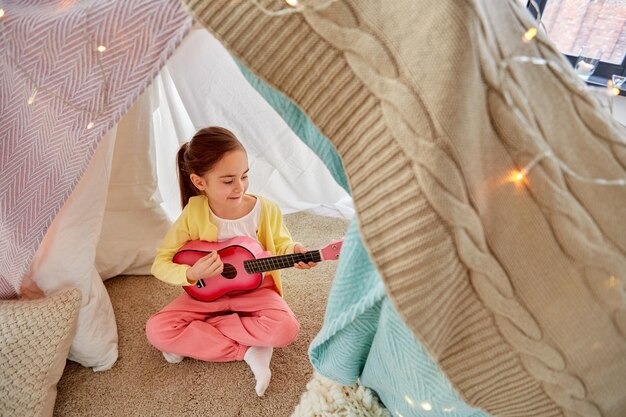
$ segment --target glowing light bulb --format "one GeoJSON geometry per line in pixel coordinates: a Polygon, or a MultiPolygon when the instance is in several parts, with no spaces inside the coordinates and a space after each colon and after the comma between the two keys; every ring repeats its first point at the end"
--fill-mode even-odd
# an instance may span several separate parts
{"type": "Polygon", "coordinates": [[[414,402],[410,397],[405,395],[404,398],[407,403],[412,407],[414,406],[414,402]]]}
{"type": "Polygon", "coordinates": [[[102,45],[100,45],[96,48],[97,50],[97,51],[101,52],[101,53],[107,50],[106,46],[102,45]]]}
{"type": "Polygon", "coordinates": [[[298,0],[285,0],[285,1],[288,5],[292,7],[296,7],[298,4],[298,0]]]}
{"type": "Polygon", "coordinates": [[[606,93],[610,96],[616,96],[620,94],[620,89],[616,87],[615,86],[612,80],[608,80],[607,85],[606,93]]]}
{"type": "Polygon", "coordinates": [[[524,35],[523,37],[523,41],[526,43],[527,43],[533,40],[536,36],[538,32],[536,27],[531,27],[533,28],[528,29],[524,35]]]}
{"type": "Polygon", "coordinates": [[[421,408],[427,411],[431,411],[433,407],[432,406],[429,402],[421,402],[420,404],[421,408]]]}
{"type": "Polygon", "coordinates": [[[34,103],[36,95],[37,95],[38,89],[36,88],[35,87],[30,97],[28,98],[27,103],[30,105],[34,103]]]}
{"type": "Polygon", "coordinates": [[[509,177],[509,180],[515,183],[519,184],[523,182],[526,178],[527,173],[525,169],[519,169],[521,170],[516,170],[511,173],[509,177]]]}
{"type": "Polygon", "coordinates": [[[5,14],[4,9],[0,8],[0,17],[1,19],[4,15],[5,14]]]}
{"type": "Polygon", "coordinates": [[[606,285],[610,288],[614,288],[618,286],[620,284],[620,280],[614,276],[610,276],[607,281],[606,285]]]}
{"type": "Polygon", "coordinates": [[[94,126],[94,122],[89,122],[87,126],[87,129],[92,129],[94,126]]]}

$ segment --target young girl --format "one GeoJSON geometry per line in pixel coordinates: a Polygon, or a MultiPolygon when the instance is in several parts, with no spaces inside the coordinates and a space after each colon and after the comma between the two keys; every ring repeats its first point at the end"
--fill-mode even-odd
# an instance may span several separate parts
{"type": "MultiPolygon", "coordinates": [[[[220,127],[210,127],[198,131],[189,143],[183,145],[178,152],[177,161],[183,211],[164,238],[152,266],[152,273],[158,278],[173,285],[194,285],[196,281],[220,274],[224,268],[219,256],[215,251],[199,259],[192,267],[173,263],[173,258],[178,249],[190,240],[224,241],[236,236],[247,236],[258,240],[262,247],[274,255],[293,253],[305,253],[307,249],[293,241],[283,222],[280,209],[276,204],[262,197],[246,194],[248,186],[248,163],[246,151],[232,132],[220,127]]],[[[243,360],[249,365],[256,379],[255,391],[261,397],[270,383],[271,374],[269,366],[274,347],[285,347],[295,339],[299,330],[299,324],[294,314],[282,298],[282,287],[279,271],[267,272],[260,287],[248,292],[227,294],[211,302],[196,301],[185,292],[147,321],[146,330],[148,341],[162,352],[167,361],[176,363],[187,357],[216,362],[243,360]]],[[[308,270],[316,264],[300,262],[294,267],[308,270]]]]}

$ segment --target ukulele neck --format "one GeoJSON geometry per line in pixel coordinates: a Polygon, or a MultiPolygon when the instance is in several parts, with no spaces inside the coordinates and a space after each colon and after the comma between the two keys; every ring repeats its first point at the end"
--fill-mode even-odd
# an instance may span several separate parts
{"type": "Polygon", "coordinates": [[[320,250],[314,250],[304,253],[292,254],[249,260],[243,262],[246,272],[251,273],[256,273],[288,268],[299,262],[322,262],[320,250]]]}

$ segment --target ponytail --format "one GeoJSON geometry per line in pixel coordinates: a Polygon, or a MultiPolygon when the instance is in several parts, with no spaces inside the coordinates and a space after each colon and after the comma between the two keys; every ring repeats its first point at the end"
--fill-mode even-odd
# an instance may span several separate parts
{"type": "Polygon", "coordinates": [[[185,162],[185,154],[188,148],[188,143],[184,143],[178,151],[177,156],[177,160],[178,176],[181,200],[182,208],[186,206],[189,200],[193,196],[198,195],[198,191],[191,181],[190,174],[185,162]]]}
{"type": "Polygon", "coordinates": [[[217,162],[227,153],[238,149],[245,150],[242,145],[233,133],[225,128],[213,126],[199,130],[189,142],[182,145],[178,151],[177,156],[177,163],[182,209],[186,206],[190,198],[197,195],[204,194],[194,186],[189,175],[194,174],[201,176],[210,171],[217,162]]]}

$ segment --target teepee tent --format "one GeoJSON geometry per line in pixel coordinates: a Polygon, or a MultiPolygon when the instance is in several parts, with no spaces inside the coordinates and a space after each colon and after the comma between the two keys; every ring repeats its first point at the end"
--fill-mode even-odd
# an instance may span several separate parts
{"type": "MultiPolygon", "coordinates": [[[[622,416],[626,403],[622,388],[626,383],[626,307],[624,300],[626,230],[620,214],[626,202],[623,184],[608,182],[613,188],[596,185],[625,177],[624,129],[591,94],[546,37],[539,33],[533,44],[520,41],[534,21],[517,2],[333,0],[319,2],[318,7],[285,9],[283,2],[183,0],[185,9],[237,59],[246,78],[297,135],[322,157],[328,172],[296,141],[275,141],[282,134],[293,135],[284,125],[277,129],[246,102],[228,110],[209,98],[224,86],[196,81],[214,63],[202,56],[200,38],[216,46],[212,37],[191,34],[187,45],[182,39],[191,28],[191,19],[173,2],[101,2],[95,5],[48,9],[48,13],[23,9],[24,15],[4,22],[4,31],[18,37],[34,21],[94,28],[94,38],[110,46],[105,55],[93,55],[93,66],[84,66],[53,46],[47,55],[3,43],[9,62],[3,69],[3,98],[2,189],[0,261],[3,294],[15,292],[29,265],[43,266],[53,250],[38,258],[34,253],[53,235],[50,248],[81,238],[87,248],[105,248],[111,244],[96,237],[90,243],[80,228],[93,223],[107,234],[138,223],[118,216],[132,197],[141,195],[136,210],[153,213],[156,222],[175,214],[169,153],[197,127],[230,121],[255,159],[252,168],[264,173],[254,186],[289,209],[327,209],[350,216],[350,199],[337,187],[317,184],[338,184],[351,191],[356,213],[344,244],[324,327],[308,351],[315,369],[346,385],[357,379],[376,390],[386,405],[405,416],[418,409],[462,415],[529,415],[622,416]],[[59,60],[56,53],[74,63],[74,95],[40,96],[41,79],[28,76],[59,60]],[[129,154],[153,175],[138,191],[128,192],[129,154]],[[62,213],[75,195],[105,213],[87,217],[62,213]],[[40,138],[64,159],[47,164],[40,138]],[[95,189],[88,173],[95,177],[120,177],[95,189]],[[509,180],[512,170],[524,167],[522,179],[509,180]],[[177,64],[175,46],[190,54],[177,64]],[[188,62],[197,59],[200,70],[187,73],[188,62]],[[321,155],[319,141],[329,141],[328,155],[321,155]],[[309,183],[302,173],[315,171],[316,179],[309,183]],[[329,162],[335,152],[342,158],[339,165],[329,162]],[[50,106],[39,114],[31,104],[50,106]],[[62,229],[64,224],[75,228],[74,236],[62,229]],[[175,142],[156,142],[161,134],[175,142]]],[[[84,308],[92,299],[104,300],[89,323],[109,313],[100,278],[92,261],[89,284],[82,288],[84,308]]],[[[115,257],[100,256],[101,265],[121,265],[115,257]]],[[[96,259],[95,249],[88,254],[63,253],[83,259],[96,259]]],[[[52,35],[79,33],[57,25],[52,35]]],[[[108,362],[92,365],[105,370],[116,353],[111,347],[108,362]]],[[[223,100],[248,93],[228,91],[223,100]]],[[[132,271],[142,263],[133,260],[126,265],[132,271]]],[[[52,85],[65,85],[59,78],[51,77],[52,85]]]]}
{"type": "Polygon", "coordinates": [[[69,358],[95,370],[107,370],[117,359],[117,337],[114,314],[102,281],[121,274],[149,274],[156,247],[170,224],[181,213],[175,157],[180,144],[189,140],[200,127],[215,125],[227,127],[241,139],[249,155],[251,182],[249,192],[263,195],[277,202],[284,213],[306,210],[322,214],[350,218],[353,213],[350,197],[335,181],[317,155],[298,138],[281,118],[244,78],[236,63],[220,43],[202,27],[191,31],[128,111],[102,138],[87,169],[48,229],[31,262],[29,275],[45,292],[51,293],[70,284],[82,289],[83,304],[69,358]]]}

